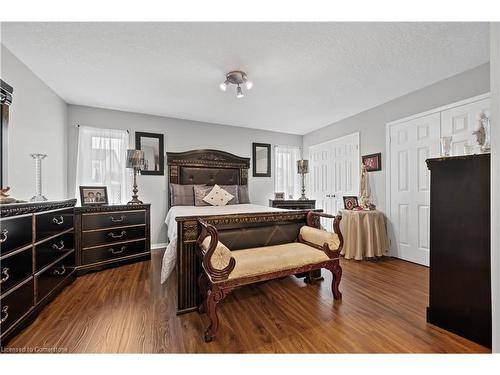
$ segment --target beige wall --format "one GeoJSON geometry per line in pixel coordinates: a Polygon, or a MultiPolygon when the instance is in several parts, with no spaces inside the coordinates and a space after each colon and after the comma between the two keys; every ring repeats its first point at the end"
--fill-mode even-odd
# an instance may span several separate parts
{"type": "Polygon", "coordinates": [[[382,152],[382,171],[369,173],[375,203],[380,210],[384,211],[386,206],[386,178],[385,174],[386,156],[386,144],[385,131],[386,123],[464,99],[489,92],[489,64],[485,64],[478,67],[449,78],[376,107],[304,135],[303,140],[304,153],[307,157],[309,146],[317,144],[355,132],[360,132],[360,150],[362,155],[382,152]]]}
{"type": "MultiPolygon", "coordinates": [[[[135,136],[134,131],[141,131],[157,133],[163,133],[165,142],[165,152],[175,152],[195,149],[210,148],[222,150],[244,157],[251,157],[253,142],[300,146],[302,142],[302,136],[238,127],[220,125],[127,112],[73,105],[68,105],[68,194],[73,197],[75,190],[75,175],[77,134],[76,125],[82,125],[106,128],[126,129],[130,131],[130,146],[135,147],[135,136]]],[[[139,192],[141,199],[152,204],[151,210],[152,220],[152,243],[165,243],[167,239],[166,228],[164,223],[167,211],[167,174],[163,176],[138,176],[139,192]]],[[[274,194],[274,171],[271,178],[255,178],[249,172],[249,190],[252,203],[267,205],[268,201],[274,194]]]]}
{"type": "Polygon", "coordinates": [[[34,194],[34,162],[30,155],[32,153],[43,153],[48,155],[42,162],[42,171],[43,193],[50,200],[65,199],[67,194],[66,157],[67,128],[66,123],[66,103],[57,95],[26,66],[6,48],[2,44],[1,51],[0,77],[14,88],[13,101],[10,108],[9,137],[8,182],[11,187],[12,197],[23,200],[29,200],[34,194]]]}

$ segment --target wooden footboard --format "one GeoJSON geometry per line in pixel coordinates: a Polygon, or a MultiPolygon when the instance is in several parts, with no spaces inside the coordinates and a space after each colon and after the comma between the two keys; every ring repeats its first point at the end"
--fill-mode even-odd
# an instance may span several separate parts
{"type": "MultiPolygon", "coordinates": [[[[308,210],[300,211],[264,212],[265,213],[203,216],[204,221],[215,226],[218,231],[220,241],[233,250],[282,244],[295,241],[302,226],[306,224],[308,210]]],[[[177,314],[187,313],[196,310],[200,302],[200,295],[197,283],[197,278],[201,270],[201,261],[196,253],[196,241],[201,231],[201,227],[197,220],[201,216],[189,216],[176,218],[178,229],[177,258],[177,285],[178,291],[177,314]]],[[[315,225],[319,228],[319,220],[315,225]]]]}

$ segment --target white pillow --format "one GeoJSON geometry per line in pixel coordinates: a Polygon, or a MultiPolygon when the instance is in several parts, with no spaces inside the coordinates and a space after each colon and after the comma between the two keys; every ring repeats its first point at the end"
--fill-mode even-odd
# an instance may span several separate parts
{"type": "Polygon", "coordinates": [[[234,196],[229,193],[218,185],[214,185],[213,189],[203,198],[203,201],[213,206],[225,206],[230,200],[234,198],[234,196]]]}

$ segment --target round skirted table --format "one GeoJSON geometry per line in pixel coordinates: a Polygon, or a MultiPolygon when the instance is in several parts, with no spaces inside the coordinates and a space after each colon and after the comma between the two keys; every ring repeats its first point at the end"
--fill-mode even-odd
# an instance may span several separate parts
{"type": "Polygon", "coordinates": [[[385,218],[382,212],[375,210],[369,211],[345,210],[341,210],[342,218],[340,225],[341,232],[344,239],[344,245],[341,254],[347,259],[363,260],[365,258],[371,258],[384,256],[389,249],[389,242],[387,234],[385,218]]]}

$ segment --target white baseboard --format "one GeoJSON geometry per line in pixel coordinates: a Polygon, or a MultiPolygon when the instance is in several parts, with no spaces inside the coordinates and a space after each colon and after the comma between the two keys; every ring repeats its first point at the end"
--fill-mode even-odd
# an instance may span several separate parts
{"type": "Polygon", "coordinates": [[[159,243],[157,244],[151,244],[151,249],[167,248],[165,247],[167,247],[167,243],[159,243]]]}

